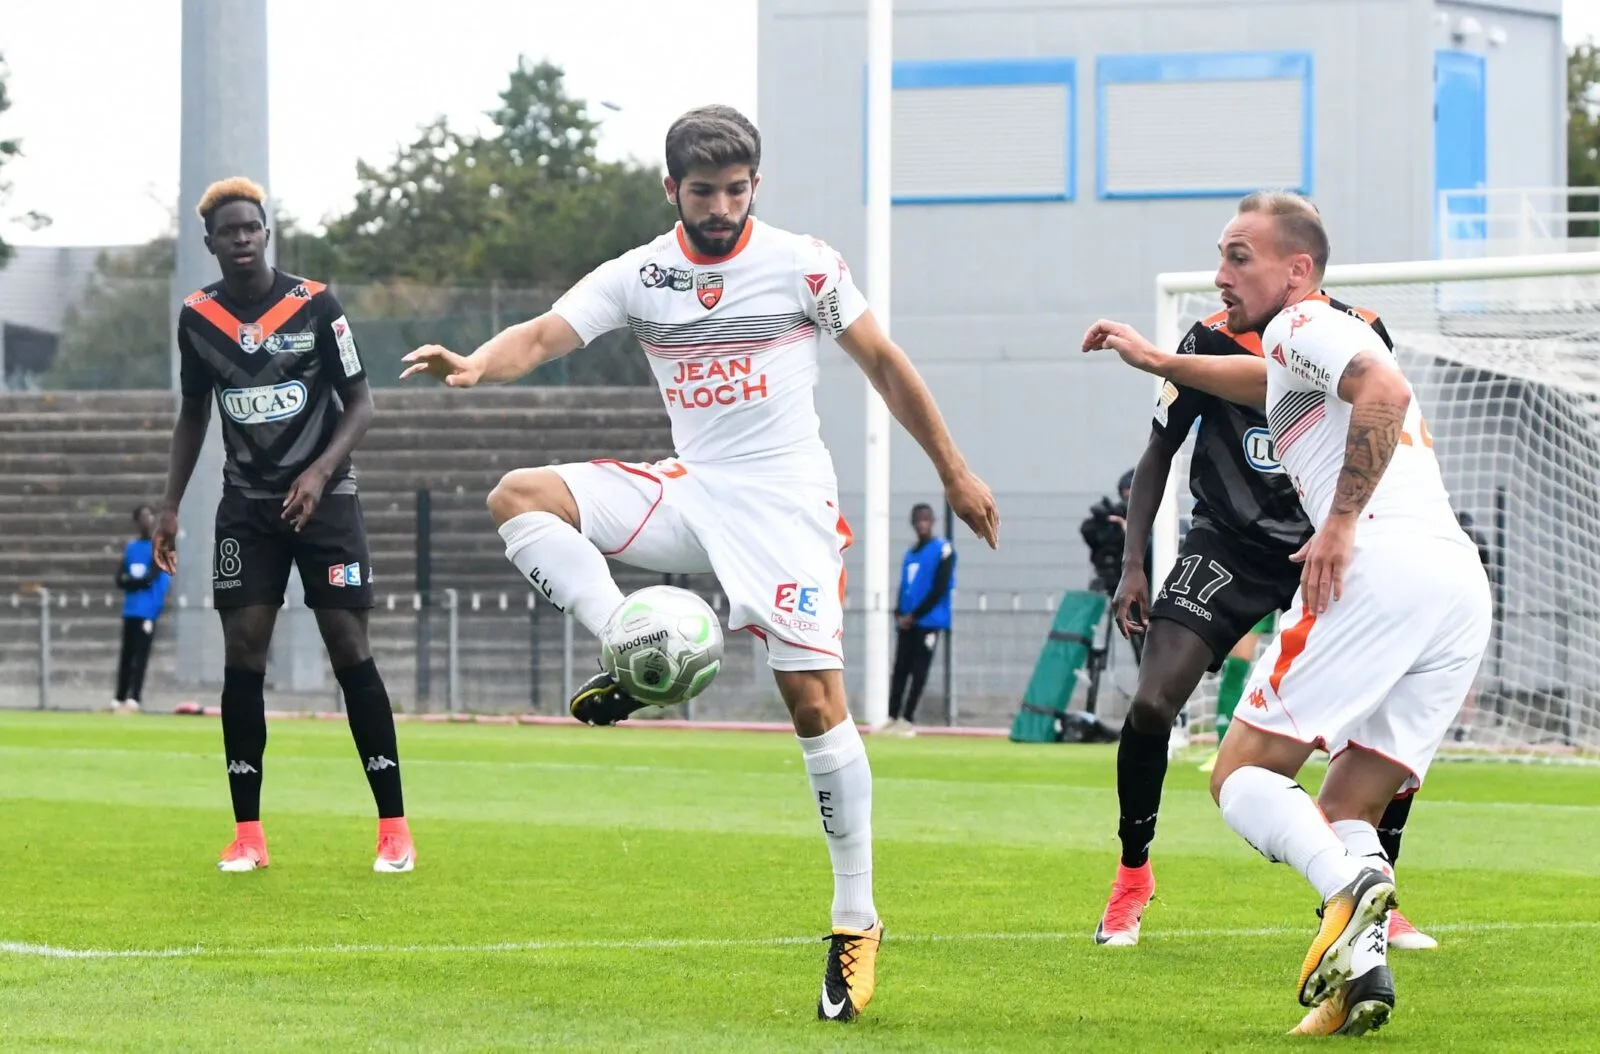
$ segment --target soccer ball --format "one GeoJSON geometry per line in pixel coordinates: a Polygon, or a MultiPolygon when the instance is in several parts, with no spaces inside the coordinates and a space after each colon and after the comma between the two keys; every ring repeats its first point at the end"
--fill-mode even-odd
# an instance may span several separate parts
{"type": "Polygon", "coordinates": [[[710,685],[719,671],[725,641],[715,612],[697,594],[681,588],[661,585],[647,587],[631,594],[601,632],[601,659],[604,667],[637,702],[667,707],[696,697],[710,685]]]}

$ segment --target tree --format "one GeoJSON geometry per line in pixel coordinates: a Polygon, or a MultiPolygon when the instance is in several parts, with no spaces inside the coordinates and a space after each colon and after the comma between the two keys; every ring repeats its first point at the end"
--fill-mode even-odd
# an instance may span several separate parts
{"type": "Polygon", "coordinates": [[[385,166],[358,164],[359,189],[355,208],[329,225],[330,273],[344,279],[402,277],[453,285],[505,284],[567,286],[599,263],[656,236],[673,215],[663,199],[658,170],[632,164],[601,163],[595,155],[597,123],[588,118],[585,104],[565,94],[562,70],[547,62],[532,64],[524,56],[511,73],[499,107],[487,113],[496,129],[488,135],[453,130],[442,117],[429,124],[385,166]]]}
{"type": "MultiPolygon", "coordinates": [[[[1592,39],[1573,46],[1568,58],[1568,163],[1567,182],[1569,187],[1600,187],[1600,48],[1592,39]]],[[[1569,225],[1569,235],[1575,237],[1600,237],[1600,222],[1574,220],[1569,225]]],[[[1576,204],[1583,211],[1600,211],[1600,198],[1592,195],[1576,204]]]]}
{"type": "MultiPolygon", "coordinates": [[[[0,139],[0,167],[21,153],[20,141],[14,139],[0,139]]],[[[8,71],[2,55],[0,55],[0,115],[9,109],[11,104],[7,92],[8,71]]],[[[0,237],[0,266],[4,266],[12,254],[12,248],[0,237]]],[[[0,202],[9,195],[10,185],[0,177],[0,202]]]]}
{"type": "Polygon", "coordinates": [[[175,265],[175,240],[169,235],[132,250],[101,253],[81,300],[66,313],[56,356],[44,379],[46,387],[62,389],[164,389],[170,387],[172,327],[171,310],[171,281],[175,265]]]}

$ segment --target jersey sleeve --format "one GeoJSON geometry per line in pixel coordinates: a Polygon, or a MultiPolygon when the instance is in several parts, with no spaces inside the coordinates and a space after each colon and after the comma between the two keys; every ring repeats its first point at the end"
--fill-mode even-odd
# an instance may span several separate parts
{"type": "Polygon", "coordinates": [[[351,326],[337,297],[330,291],[323,291],[320,295],[323,304],[316,329],[317,349],[326,370],[338,387],[364,379],[366,374],[351,326]]]}
{"type": "Polygon", "coordinates": [[[1340,381],[1350,362],[1363,351],[1386,352],[1386,345],[1378,333],[1365,322],[1336,309],[1315,305],[1301,305],[1284,311],[1273,321],[1264,337],[1263,344],[1276,348],[1281,345],[1285,354],[1282,364],[1296,380],[1307,387],[1337,395],[1340,381]]]}
{"type": "MultiPolygon", "coordinates": [[[[1167,381],[1161,387],[1152,423],[1153,430],[1167,440],[1182,441],[1211,398],[1208,394],[1167,381]]],[[[1177,350],[1178,354],[1202,354],[1212,333],[1200,323],[1196,323],[1184,337],[1177,350]]]]}
{"type": "Polygon", "coordinates": [[[180,361],[180,389],[183,396],[190,398],[196,398],[209,395],[212,389],[212,382],[204,364],[193,346],[185,320],[185,315],[190,309],[184,308],[180,315],[177,333],[180,361]]]}
{"type": "Polygon", "coordinates": [[[841,254],[820,239],[805,239],[797,254],[797,280],[802,304],[808,316],[827,334],[836,339],[866,312],[869,305],[855,284],[852,275],[841,254]]]}
{"type": "Polygon", "coordinates": [[[585,346],[605,333],[627,326],[628,321],[627,296],[630,281],[635,281],[635,267],[627,257],[617,257],[598,266],[576,284],[554,304],[551,310],[570,324],[585,346]]]}

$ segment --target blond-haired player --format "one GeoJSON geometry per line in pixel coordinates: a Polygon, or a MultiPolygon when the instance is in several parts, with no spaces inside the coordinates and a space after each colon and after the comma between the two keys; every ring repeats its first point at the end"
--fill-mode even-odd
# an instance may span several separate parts
{"type": "Polygon", "coordinates": [[[1253,674],[1213,772],[1210,786],[1227,823],[1268,859],[1296,867],[1323,899],[1322,922],[1302,965],[1298,988],[1301,1003],[1315,1007],[1297,1031],[1361,1033],[1385,1023],[1394,1005],[1393,979],[1386,965],[1384,922],[1396,901],[1394,880],[1374,826],[1401,787],[1420,784],[1478,670],[1490,634],[1491,608],[1487,578],[1449,503],[1425,420],[1391,352],[1369,325],[1315,297],[1329,256],[1329,241],[1316,208],[1296,194],[1265,192],[1245,197],[1220,240],[1221,261],[1216,278],[1232,331],[1260,331],[1265,358],[1164,355],[1125,324],[1101,320],[1087,331],[1084,350],[1111,348],[1136,367],[1234,401],[1265,406],[1278,457],[1294,482],[1316,534],[1294,558],[1304,566],[1299,601],[1253,674]],[[1317,803],[1293,779],[1313,749],[1333,754],[1317,803]]]}

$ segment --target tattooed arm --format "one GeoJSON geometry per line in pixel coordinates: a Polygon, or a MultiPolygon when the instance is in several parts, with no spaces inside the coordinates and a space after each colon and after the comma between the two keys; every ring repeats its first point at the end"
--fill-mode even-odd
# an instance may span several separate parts
{"type": "Polygon", "coordinates": [[[1392,365],[1371,352],[1362,351],[1352,358],[1341,375],[1337,389],[1337,396],[1352,406],[1344,460],[1329,513],[1330,517],[1355,517],[1365,506],[1386,469],[1397,446],[1410,401],[1410,393],[1403,375],[1392,365]]]}
{"type": "Polygon", "coordinates": [[[1329,513],[1309,543],[1290,559],[1302,563],[1301,593],[1306,610],[1320,613],[1341,596],[1345,571],[1353,555],[1357,520],[1387,468],[1397,446],[1410,401],[1410,391],[1403,376],[1393,364],[1372,351],[1360,351],[1346,363],[1336,387],[1337,395],[1352,406],[1344,459],[1329,513]]]}

